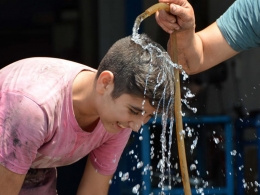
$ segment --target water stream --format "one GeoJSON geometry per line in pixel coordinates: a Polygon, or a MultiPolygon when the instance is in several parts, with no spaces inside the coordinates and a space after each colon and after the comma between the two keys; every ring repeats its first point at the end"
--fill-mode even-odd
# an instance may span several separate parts
{"type": "MultiPolygon", "coordinates": [[[[160,137],[161,149],[161,158],[158,163],[157,167],[160,171],[158,187],[161,188],[161,194],[164,194],[164,190],[171,189],[172,181],[173,177],[171,171],[173,166],[172,163],[171,149],[173,141],[172,139],[174,128],[174,98],[173,100],[174,94],[174,84],[171,89],[172,98],[166,103],[164,98],[165,94],[163,92],[161,99],[162,99],[161,104],[157,106],[163,106],[162,112],[160,114],[162,128],[160,137]]],[[[136,19],[133,29],[132,39],[135,43],[140,45],[143,49],[149,51],[151,56],[157,55],[157,57],[164,57],[165,68],[161,69],[163,70],[158,76],[157,84],[154,90],[155,91],[158,86],[164,84],[165,79],[166,79],[164,71],[174,71],[174,69],[180,69],[183,76],[183,80],[187,80],[188,76],[182,69],[180,65],[173,63],[170,57],[167,52],[163,51],[159,48],[151,43],[145,44],[141,41],[140,36],[138,32],[140,25],[144,18],[143,19],[142,15],[136,19]]],[[[184,92],[186,89],[185,99],[182,99],[182,103],[186,105],[188,109],[192,110],[194,113],[198,110],[189,106],[188,98],[195,97],[188,88],[184,88],[184,92]]],[[[135,194],[139,194],[140,185],[138,184],[134,186],[132,192],[135,194]]],[[[154,124],[158,116],[158,112],[155,112],[154,124]]],[[[151,151],[151,157],[152,159],[154,154],[153,152],[154,148],[152,146],[151,151]]],[[[150,76],[147,76],[146,84],[148,81],[150,76]]],[[[155,136],[151,133],[151,139],[155,136]]],[[[144,93],[145,97],[146,90],[145,88],[144,93]]],[[[150,66],[152,66],[152,62],[150,62],[150,66]]],[[[174,78],[171,79],[174,81],[174,78]]]]}

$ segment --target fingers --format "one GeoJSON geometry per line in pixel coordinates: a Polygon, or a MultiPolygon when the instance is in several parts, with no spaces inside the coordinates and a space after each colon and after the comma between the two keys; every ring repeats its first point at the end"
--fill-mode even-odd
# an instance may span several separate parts
{"type": "Polygon", "coordinates": [[[195,21],[194,12],[192,7],[187,0],[158,0],[161,2],[167,2],[167,3],[171,2],[170,7],[170,13],[168,13],[164,10],[162,10],[156,13],[156,20],[159,25],[165,31],[169,33],[172,33],[173,31],[177,31],[193,29],[195,25],[195,21]],[[174,3],[179,3],[177,4],[174,3]]]}
{"type": "Polygon", "coordinates": [[[170,13],[173,15],[178,16],[176,17],[180,18],[185,21],[189,19],[191,16],[190,12],[194,10],[191,8],[192,7],[188,5],[184,6],[182,4],[182,6],[174,4],[170,4],[170,13]]]}
{"type": "Polygon", "coordinates": [[[161,27],[162,29],[168,33],[170,33],[170,34],[174,32],[174,30],[179,30],[180,28],[181,27],[177,24],[177,20],[175,16],[166,12],[165,10],[163,10],[156,12],[156,13],[155,17],[157,22],[161,27]]]}

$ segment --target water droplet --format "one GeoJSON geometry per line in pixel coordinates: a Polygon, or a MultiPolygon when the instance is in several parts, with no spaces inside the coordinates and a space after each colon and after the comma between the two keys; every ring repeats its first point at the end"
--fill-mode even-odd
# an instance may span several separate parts
{"type": "Polygon", "coordinates": [[[138,169],[142,167],[143,166],[143,162],[141,161],[137,163],[137,167],[138,169]]]}
{"type": "Polygon", "coordinates": [[[121,180],[121,181],[125,181],[129,179],[129,173],[127,171],[126,173],[122,175],[121,180]]]}
{"type": "Polygon", "coordinates": [[[191,164],[190,169],[191,171],[196,169],[196,165],[195,164],[191,164]]]}
{"type": "Polygon", "coordinates": [[[220,141],[219,138],[213,137],[213,139],[215,143],[215,144],[219,144],[220,141]]]}
{"type": "Polygon", "coordinates": [[[136,194],[140,192],[139,191],[140,185],[138,184],[136,185],[132,188],[132,193],[136,194]]]}
{"type": "Polygon", "coordinates": [[[232,156],[234,156],[238,153],[236,152],[238,151],[234,150],[230,152],[232,156]]]}

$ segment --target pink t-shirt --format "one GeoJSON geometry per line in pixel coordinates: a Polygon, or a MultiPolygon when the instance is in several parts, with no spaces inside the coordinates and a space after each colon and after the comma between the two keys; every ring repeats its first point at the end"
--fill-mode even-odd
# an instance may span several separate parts
{"type": "Polygon", "coordinates": [[[92,133],[85,132],[79,126],[74,116],[71,93],[73,80],[79,72],[83,70],[96,71],[96,70],[81,64],[65,60],[50,58],[29,58],[14,63],[0,70],[0,163],[11,171],[21,174],[26,174],[29,168],[42,168],[55,167],[67,165],[74,163],[88,154],[94,167],[102,174],[106,175],[110,175],[114,173],[123,150],[131,133],[131,129],[127,129],[115,134],[108,133],[104,128],[100,120],[92,133]]]}

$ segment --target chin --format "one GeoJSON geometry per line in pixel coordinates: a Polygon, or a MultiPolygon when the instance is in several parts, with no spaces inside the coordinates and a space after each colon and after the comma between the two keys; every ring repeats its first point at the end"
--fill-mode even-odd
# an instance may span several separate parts
{"type": "Polygon", "coordinates": [[[108,133],[117,133],[121,131],[123,129],[121,128],[116,125],[115,124],[115,123],[110,124],[112,123],[108,124],[110,125],[104,125],[104,127],[108,133]]]}

